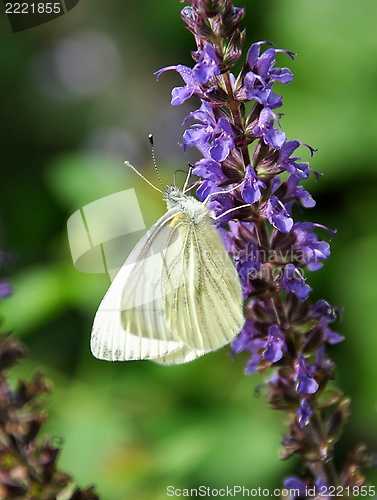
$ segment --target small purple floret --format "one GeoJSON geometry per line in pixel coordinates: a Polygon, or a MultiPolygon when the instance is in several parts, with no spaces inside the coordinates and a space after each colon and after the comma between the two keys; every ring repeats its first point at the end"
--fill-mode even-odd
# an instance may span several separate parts
{"type": "MultiPolygon", "coordinates": [[[[286,479],[283,483],[284,486],[290,490],[293,491],[297,490],[302,498],[306,496],[306,492],[307,484],[301,480],[295,477],[291,477],[286,479]]],[[[297,500],[297,496],[291,496],[292,500],[297,500]]]]}
{"type": "Polygon", "coordinates": [[[229,120],[222,116],[217,122],[216,120],[213,109],[206,101],[202,101],[201,107],[196,111],[189,114],[186,118],[184,122],[191,118],[194,118],[202,122],[202,124],[195,124],[185,131],[183,136],[184,142],[184,147],[189,146],[196,146],[201,152],[205,158],[213,160],[218,163],[224,160],[228,155],[231,150],[235,147],[232,128],[229,120]]]}
{"type": "Polygon", "coordinates": [[[294,224],[293,230],[296,237],[295,250],[301,253],[303,261],[309,270],[314,271],[320,269],[322,266],[322,260],[326,260],[330,254],[330,246],[327,242],[319,240],[318,236],[313,232],[316,227],[316,224],[308,222],[298,222],[294,224]]]}
{"type": "Polygon", "coordinates": [[[171,66],[165,67],[155,73],[157,81],[164,72],[171,70],[174,70],[178,72],[186,83],[186,86],[176,87],[172,90],[172,97],[171,104],[175,106],[181,104],[195,94],[199,96],[203,95],[200,85],[199,81],[197,79],[193,70],[186,66],[182,65],[177,65],[175,66],[171,66]]]}
{"type": "Polygon", "coordinates": [[[277,325],[272,325],[269,330],[265,351],[264,349],[263,354],[264,359],[272,363],[279,361],[283,356],[283,352],[287,350],[287,348],[284,339],[284,334],[277,325]]]}
{"type": "Polygon", "coordinates": [[[302,276],[299,270],[292,264],[287,264],[284,269],[284,274],[283,281],[284,287],[287,293],[291,292],[299,298],[305,300],[308,296],[311,290],[310,286],[305,284],[305,280],[302,276]]]}
{"type": "Polygon", "coordinates": [[[262,209],[261,214],[265,215],[273,226],[280,231],[284,233],[288,233],[291,229],[293,225],[293,220],[283,204],[275,195],[271,195],[269,199],[262,209]]]}
{"type": "Polygon", "coordinates": [[[313,376],[315,372],[316,367],[308,365],[303,355],[300,353],[298,358],[296,361],[296,371],[294,379],[297,383],[297,392],[300,394],[314,394],[317,390],[319,386],[317,382],[314,380],[313,376]]]}
{"type": "Polygon", "coordinates": [[[280,149],[283,145],[285,141],[285,134],[281,131],[273,126],[275,121],[277,121],[277,118],[270,108],[266,107],[261,112],[259,117],[258,124],[252,131],[253,135],[263,138],[264,142],[268,145],[275,149],[280,149]]]}
{"type": "Polygon", "coordinates": [[[253,204],[259,200],[261,196],[261,189],[266,189],[266,184],[259,180],[254,170],[249,164],[246,168],[243,186],[242,185],[241,191],[242,197],[244,201],[248,203],[253,204]]]}
{"type": "Polygon", "coordinates": [[[193,68],[194,73],[197,80],[200,84],[204,84],[213,77],[220,74],[219,60],[217,56],[214,48],[211,44],[207,43],[204,48],[200,55],[199,61],[193,68]]]}
{"type": "Polygon", "coordinates": [[[299,424],[301,428],[305,427],[309,424],[310,420],[314,413],[307,398],[303,398],[300,403],[300,407],[296,412],[299,417],[299,424]]]}

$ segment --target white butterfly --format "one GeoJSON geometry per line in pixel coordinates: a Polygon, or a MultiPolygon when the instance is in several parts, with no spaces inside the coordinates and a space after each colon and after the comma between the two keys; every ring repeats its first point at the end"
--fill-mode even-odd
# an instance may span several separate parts
{"type": "Polygon", "coordinates": [[[167,204],[167,211],[139,241],[116,276],[100,305],[94,320],[91,339],[91,351],[96,358],[112,361],[119,361],[149,359],[162,364],[178,364],[190,361],[209,352],[216,350],[232,341],[244,325],[242,288],[237,272],[221,241],[212,218],[212,213],[203,203],[176,187],[170,186],[164,191],[164,198],[167,204]]]}

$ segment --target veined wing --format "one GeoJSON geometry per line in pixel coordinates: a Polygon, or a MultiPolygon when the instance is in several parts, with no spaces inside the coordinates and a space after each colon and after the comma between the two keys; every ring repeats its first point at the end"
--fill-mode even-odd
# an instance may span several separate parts
{"type": "Polygon", "coordinates": [[[91,347],[93,355],[100,359],[113,360],[126,360],[151,359],[167,355],[182,347],[182,344],[172,340],[173,336],[165,319],[161,285],[161,272],[165,273],[162,251],[166,244],[176,244],[169,228],[169,223],[176,215],[179,209],[172,209],[159,219],[137,244],[116,276],[100,305],[94,320],[91,341],[91,347]]]}
{"type": "Polygon", "coordinates": [[[122,295],[121,306],[121,323],[125,331],[131,332],[135,335],[153,340],[181,342],[179,332],[172,330],[166,322],[165,310],[166,304],[166,297],[173,294],[175,289],[181,285],[185,275],[179,272],[180,268],[174,265],[176,261],[180,261],[184,250],[184,241],[181,233],[173,222],[180,214],[180,209],[172,208],[151,228],[140,247],[135,249],[136,256],[130,256],[126,263],[133,257],[134,263],[125,283],[122,295]]]}
{"type": "Polygon", "coordinates": [[[169,265],[169,276],[175,285],[171,293],[164,295],[164,310],[166,321],[172,331],[179,334],[179,339],[174,336],[172,340],[179,340],[193,350],[203,353],[217,349],[230,342],[239,332],[244,324],[242,289],[237,272],[223,245],[216,229],[209,221],[203,220],[196,224],[185,214],[181,212],[171,220],[170,226],[176,228],[180,233],[183,244],[182,251],[179,255],[171,253],[171,247],[167,247],[165,258],[169,265]]]}

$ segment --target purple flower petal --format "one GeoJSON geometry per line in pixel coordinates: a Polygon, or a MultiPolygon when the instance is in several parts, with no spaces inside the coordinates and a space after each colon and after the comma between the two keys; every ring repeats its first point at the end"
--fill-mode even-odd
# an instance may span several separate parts
{"type": "Polygon", "coordinates": [[[253,204],[257,202],[261,198],[261,193],[260,189],[266,189],[266,185],[261,181],[258,178],[254,170],[249,164],[246,169],[243,185],[241,189],[241,193],[243,200],[248,203],[253,204]]]}
{"type": "MultiPolygon", "coordinates": [[[[307,488],[307,484],[304,482],[295,477],[291,477],[286,479],[283,483],[285,487],[290,489],[292,491],[296,490],[300,493],[298,494],[302,497],[306,497],[307,488]]],[[[297,499],[296,495],[295,497],[290,497],[296,499],[297,499]]]]}
{"type": "Polygon", "coordinates": [[[250,68],[254,68],[256,66],[260,52],[260,45],[259,43],[256,43],[252,44],[247,54],[247,55],[246,59],[250,67],[250,68]]]}
{"type": "Polygon", "coordinates": [[[305,284],[305,280],[299,271],[294,265],[289,263],[284,268],[283,284],[287,293],[291,292],[299,298],[305,300],[308,296],[311,290],[309,286],[305,284]]]}
{"type": "Polygon", "coordinates": [[[198,63],[195,65],[193,70],[196,78],[200,84],[204,84],[211,78],[215,76],[220,75],[219,61],[214,48],[211,44],[207,43],[201,53],[198,63]]]}
{"type": "Polygon", "coordinates": [[[296,242],[294,246],[295,252],[299,257],[300,264],[303,265],[306,263],[308,269],[312,271],[319,270],[322,266],[321,261],[327,259],[330,254],[330,245],[326,242],[319,240],[318,236],[313,231],[318,225],[311,223],[305,223],[299,222],[294,224],[293,229],[296,238],[296,242]]]}
{"type": "Polygon", "coordinates": [[[263,358],[271,363],[275,363],[283,357],[283,352],[287,350],[287,348],[284,339],[284,335],[277,325],[272,325],[269,330],[266,347],[263,353],[263,358]]]}
{"type": "Polygon", "coordinates": [[[288,233],[291,229],[293,225],[293,221],[291,217],[287,211],[284,206],[276,196],[272,195],[271,196],[265,205],[261,209],[261,215],[265,215],[273,226],[280,231],[284,233],[288,233]]]}
{"type": "Polygon", "coordinates": [[[338,309],[334,308],[326,301],[322,299],[316,302],[316,303],[312,308],[312,312],[315,317],[319,317],[324,319],[327,322],[331,323],[337,320],[339,312],[340,312],[338,309]]]}
{"type": "Polygon", "coordinates": [[[296,371],[294,379],[297,383],[296,391],[300,394],[314,394],[317,390],[319,386],[317,382],[314,380],[313,375],[315,370],[315,366],[308,366],[304,356],[300,354],[296,362],[296,371]]]}
{"type": "Polygon", "coordinates": [[[310,420],[314,413],[307,398],[303,398],[300,404],[300,408],[295,412],[298,414],[299,418],[299,424],[301,428],[305,427],[309,424],[310,420]]]}
{"type": "Polygon", "coordinates": [[[170,66],[163,68],[155,73],[158,80],[162,73],[170,70],[174,70],[178,72],[181,76],[186,84],[185,86],[179,87],[175,87],[172,91],[172,98],[171,105],[179,105],[189,98],[195,93],[200,97],[204,94],[201,90],[200,85],[192,69],[186,66],[182,65],[177,65],[175,66],[170,66]]]}

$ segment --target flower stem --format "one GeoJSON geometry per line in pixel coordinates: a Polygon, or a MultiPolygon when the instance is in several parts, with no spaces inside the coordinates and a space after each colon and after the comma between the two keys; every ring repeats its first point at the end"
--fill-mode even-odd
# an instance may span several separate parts
{"type": "Polygon", "coordinates": [[[321,449],[321,448],[325,442],[327,447],[331,447],[330,443],[327,444],[324,429],[324,427],[321,416],[316,412],[312,417],[309,424],[312,432],[313,441],[318,448],[318,455],[321,459],[316,461],[312,464],[312,469],[316,472],[315,475],[322,478],[327,485],[338,486],[339,484],[337,472],[334,465],[333,456],[329,457],[330,453],[327,452],[325,457],[321,449]]]}
{"type": "MultiPolygon", "coordinates": [[[[240,104],[235,100],[229,73],[228,70],[223,76],[228,96],[228,108],[230,109],[234,123],[242,133],[242,137],[244,134],[244,130],[245,126],[240,112],[240,104]]],[[[251,165],[250,152],[249,154],[248,144],[244,144],[240,147],[245,166],[251,165]]]]}

